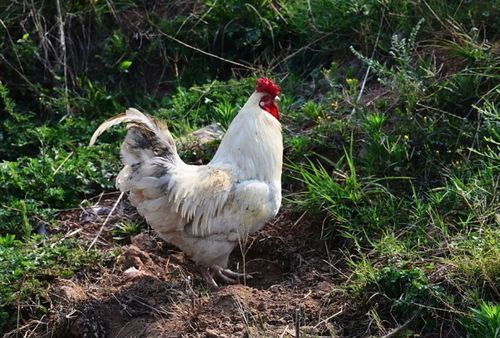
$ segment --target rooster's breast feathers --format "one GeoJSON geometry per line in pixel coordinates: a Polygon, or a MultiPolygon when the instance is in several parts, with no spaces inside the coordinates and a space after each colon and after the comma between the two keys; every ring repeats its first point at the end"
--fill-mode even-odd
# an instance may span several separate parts
{"type": "Polygon", "coordinates": [[[141,214],[145,215],[149,223],[161,234],[168,235],[168,232],[182,231],[193,237],[204,237],[216,234],[244,233],[252,233],[255,229],[276,212],[280,202],[274,199],[275,193],[273,186],[259,180],[247,180],[239,181],[229,168],[217,167],[209,165],[201,166],[194,166],[183,163],[171,166],[156,158],[148,165],[143,165],[134,170],[132,165],[121,173],[126,179],[119,178],[117,182],[124,182],[129,187],[119,186],[121,190],[129,190],[132,203],[136,206],[141,214]],[[166,170],[157,170],[162,167],[166,170]]]}

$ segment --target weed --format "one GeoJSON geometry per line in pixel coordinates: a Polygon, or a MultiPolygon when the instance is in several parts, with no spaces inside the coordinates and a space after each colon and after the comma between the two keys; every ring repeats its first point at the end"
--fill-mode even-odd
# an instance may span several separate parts
{"type": "Polygon", "coordinates": [[[323,107],[319,104],[313,101],[307,101],[304,105],[302,109],[306,116],[314,120],[318,119],[322,113],[323,107]]]}
{"type": "Polygon", "coordinates": [[[18,120],[22,118],[17,114],[16,113],[16,108],[15,104],[11,98],[9,96],[9,91],[7,87],[0,81],[0,97],[2,98],[4,105],[6,111],[12,116],[16,117],[17,121],[18,120]]]}
{"type": "Polygon", "coordinates": [[[498,283],[500,280],[500,265],[499,261],[500,255],[500,250],[497,244],[500,239],[500,234],[496,231],[487,228],[484,232],[472,231],[466,235],[456,236],[450,244],[450,249],[452,254],[450,258],[451,263],[459,269],[456,272],[450,275],[454,276],[454,286],[463,293],[467,293],[467,290],[475,290],[481,298],[488,298],[494,295],[498,295],[498,283]],[[466,281],[468,284],[461,284],[466,281]]]}
{"type": "Polygon", "coordinates": [[[39,314],[45,312],[48,305],[45,294],[48,283],[59,277],[68,278],[83,266],[94,263],[100,260],[98,251],[87,251],[85,247],[81,247],[77,241],[65,239],[57,236],[46,239],[39,236],[28,237],[22,241],[15,239],[15,235],[9,234],[0,237],[0,329],[4,328],[15,320],[16,314],[16,309],[26,311],[25,307],[32,307],[31,311],[39,314]]]}
{"type": "Polygon", "coordinates": [[[500,337],[500,306],[483,302],[479,308],[472,308],[470,317],[461,321],[466,329],[467,333],[467,337],[487,337],[496,338],[500,337]]]}
{"type": "MultiPolygon", "coordinates": [[[[500,164],[500,107],[487,99],[482,106],[475,108],[484,120],[485,132],[482,133],[483,135],[484,146],[479,149],[471,148],[471,151],[484,157],[491,159],[493,165],[497,167],[497,169],[500,164]]],[[[497,89],[498,92],[500,89],[497,89]]]]}
{"type": "Polygon", "coordinates": [[[191,87],[189,90],[179,86],[176,93],[164,104],[169,108],[161,108],[157,110],[155,114],[166,121],[177,135],[181,135],[214,122],[220,122],[224,128],[227,128],[232,119],[245,102],[247,96],[253,91],[255,81],[254,77],[240,80],[231,80],[227,83],[222,83],[218,81],[211,81],[203,85],[191,87]]]}
{"type": "MultiPolygon", "coordinates": [[[[400,100],[405,103],[406,111],[409,113],[413,111],[416,105],[423,95],[425,88],[424,82],[425,76],[421,70],[421,65],[415,65],[412,55],[416,45],[416,37],[424,20],[420,20],[412,30],[408,39],[403,38],[396,34],[392,36],[389,54],[394,58],[395,65],[390,68],[376,60],[365,57],[351,47],[351,51],[361,60],[372,69],[379,76],[378,80],[384,85],[389,87],[400,96],[400,100]]],[[[430,73],[428,69],[426,73],[430,73]]]]}
{"type": "Polygon", "coordinates": [[[120,223],[114,226],[116,227],[112,230],[112,232],[114,241],[115,240],[121,242],[125,241],[129,241],[131,236],[138,234],[141,230],[142,229],[142,225],[137,223],[126,222],[124,223],[120,223]]]}

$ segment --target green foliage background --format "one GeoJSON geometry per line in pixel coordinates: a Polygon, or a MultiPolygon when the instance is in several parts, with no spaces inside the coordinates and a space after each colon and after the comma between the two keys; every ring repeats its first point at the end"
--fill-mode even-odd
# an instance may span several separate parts
{"type": "MultiPolygon", "coordinates": [[[[124,131],[109,132],[95,148],[86,147],[91,134],[102,121],[132,105],[164,119],[177,136],[216,121],[226,127],[252,91],[256,76],[273,76],[284,88],[281,107],[286,141],[284,186],[288,193],[286,204],[307,210],[323,225],[318,233],[345,262],[351,278],[344,286],[360,306],[359,311],[373,310],[382,319],[403,321],[417,315],[415,330],[425,321],[427,333],[434,334],[443,320],[455,332],[480,337],[482,325],[490,330],[499,306],[483,302],[498,303],[500,278],[499,220],[500,116],[500,46],[498,40],[500,9],[498,1],[315,0],[311,1],[104,1],[61,1],[1,2],[0,7],[0,182],[0,331],[13,328],[15,306],[43,292],[44,286],[57,276],[66,277],[91,263],[103,260],[102,254],[82,251],[77,243],[53,237],[50,248],[36,232],[40,224],[57,224],[56,213],[113,187],[113,178],[119,168],[117,148],[124,131]],[[456,327],[456,317],[466,318],[456,327]]],[[[28,318],[42,314],[47,303],[41,298],[35,312],[22,313],[28,318]]],[[[345,335],[365,332],[358,327],[346,328],[345,335]]]]}

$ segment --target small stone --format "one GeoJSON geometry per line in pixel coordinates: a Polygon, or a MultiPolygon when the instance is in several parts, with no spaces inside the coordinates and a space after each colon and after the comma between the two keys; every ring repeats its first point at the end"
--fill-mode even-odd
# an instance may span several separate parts
{"type": "Polygon", "coordinates": [[[124,275],[129,278],[135,278],[143,274],[144,273],[134,267],[131,267],[124,271],[124,275]]]}

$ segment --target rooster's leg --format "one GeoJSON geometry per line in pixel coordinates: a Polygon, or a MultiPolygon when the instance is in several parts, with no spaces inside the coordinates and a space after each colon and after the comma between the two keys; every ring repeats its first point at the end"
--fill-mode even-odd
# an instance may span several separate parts
{"type": "Polygon", "coordinates": [[[210,268],[206,267],[201,267],[201,273],[206,282],[212,286],[213,287],[217,288],[218,286],[213,277],[213,273],[210,268]]]}

